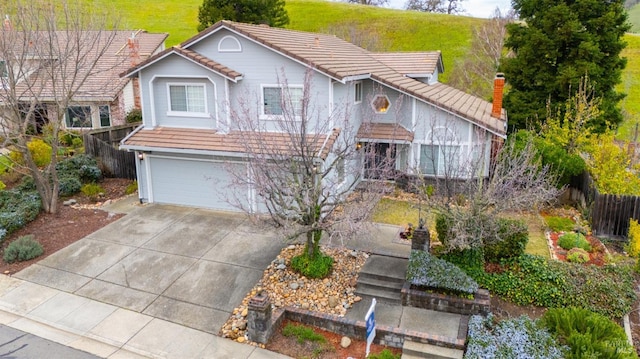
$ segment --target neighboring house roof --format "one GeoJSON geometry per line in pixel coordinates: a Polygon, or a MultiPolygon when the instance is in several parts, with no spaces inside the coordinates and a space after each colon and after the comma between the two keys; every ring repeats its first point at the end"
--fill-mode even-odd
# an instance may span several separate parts
{"type": "Polygon", "coordinates": [[[437,70],[440,72],[444,72],[444,67],[440,51],[432,51],[428,52],[398,52],[374,53],[370,54],[379,61],[398,72],[409,77],[427,77],[433,74],[437,70]]]}
{"type": "MultiPolygon", "coordinates": [[[[113,101],[127,83],[129,79],[121,78],[119,74],[131,66],[132,55],[128,46],[128,40],[134,33],[138,43],[136,61],[143,61],[164,48],[164,42],[169,34],[152,34],[141,30],[135,31],[125,30],[127,31],[118,31],[114,34],[108,31],[102,31],[96,36],[92,36],[90,31],[86,31],[88,39],[97,39],[98,47],[100,42],[106,43],[111,35],[113,40],[97,62],[91,74],[79,87],[73,99],[78,102],[93,101],[113,101]]],[[[37,94],[42,101],[47,101],[53,99],[55,95],[48,84],[50,79],[44,76],[38,76],[41,71],[46,71],[41,68],[30,75],[27,80],[19,82],[16,86],[17,93],[23,93],[25,98],[29,98],[30,94],[37,94]]],[[[71,64],[57,67],[61,69],[66,68],[68,73],[55,74],[59,81],[72,81],[76,64],[71,64]]],[[[62,47],[65,46],[65,41],[70,41],[68,33],[64,31],[57,31],[55,35],[62,47]]],[[[89,52],[96,57],[85,59],[87,63],[95,62],[99,54],[95,52],[89,52]]],[[[37,61],[47,61],[41,56],[33,58],[37,61]]],[[[49,59],[47,60],[59,61],[59,59],[49,59]]],[[[67,51],[63,49],[59,52],[67,51]]]]}
{"type": "MultiPolygon", "coordinates": [[[[341,82],[362,78],[368,78],[426,102],[458,116],[502,137],[506,137],[506,112],[503,108],[499,119],[491,116],[493,106],[490,102],[441,83],[427,84],[405,75],[414,70],[426,70],[428,66],[407,65],[403,67],[389,56],[410,60],[428,54],[432,57],[438,53],[392,53],[388,56],[370,52],[333,35],[297,31],[265,26],[224,21],[220,21],[179,45],[180,49],[186,49],[222,29],[227,29],[252,40],[299,62],[307,65],[341,82]]],[[[134,76],[139,70],[163,57],[168,53],[176,50],[168,49],[127,71],[123,75],[134,76]]],[[[433,64],[433,58],[428,63],[433,64]]],[[[439,66],[437,59],[435,65],[439,66]]]]}
{"type": "MultiPolygon", "coordinates": [[[[165,151],[171,152],[171,150],[177,152],[194,150],[206,152],[223,152],[243,154],[247,153],[247,148],[253,144],[261,146],[270,146],[269,151],[285,154],[289,152],[294,155],[291,144],[291,134],[279,132],[262,132],[232,131],[223,134],[216,130],[163,127],[159,127],[152,129],[145,129],[139,128],[122,141],[125,149],[146,151],[161,148],[165,151]]],[[[319,135],[308,135],[307,139],[320,158],[326,158],[341,130],[334,128],[329,134],[319,135]]]]}
{"type": "Polygon", "coordinates": [[[380,123],[363,123],[358,130],[357,136],[359,140],[364,141],[370,140],[374,142],[378,140],[386,141],[405,142],[412,142],[414,138],[414,134],[410,131],[398,124],[380,123]]]}

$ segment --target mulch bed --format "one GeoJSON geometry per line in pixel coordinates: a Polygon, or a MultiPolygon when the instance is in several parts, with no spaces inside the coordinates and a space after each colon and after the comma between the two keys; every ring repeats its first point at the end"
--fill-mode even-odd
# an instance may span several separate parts
{"type": "MultiPolygon", "coordinates": [[[[589,254],[590,260],[584,264],[600,266],[604,266],[606,264],[607,248],[603,245],[599,239],[591,235],[585,236],[587,240],[592,246],[592,250],[589,254]]],[[[562,261],[567,261],[566,256],[568,251],[560,247],[557,242],[559,238],[563,233],[551,232],[550,237],[552,244],[552,248],[557,258],[562,261]]]]}

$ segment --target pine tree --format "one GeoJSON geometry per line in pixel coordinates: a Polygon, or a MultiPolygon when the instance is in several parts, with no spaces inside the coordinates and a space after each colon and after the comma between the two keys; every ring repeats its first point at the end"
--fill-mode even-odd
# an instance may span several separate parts
{"type": "Polygon", "coordinates": [[[199,9],[198,20],[199,20],[198,31],[202,31],[209,26],[221,20],[227,20],[246,23],[259,24],[265,24],[274,27],[283,27],[290,22],[285,7],[285,0],[204,0],[199,9]]]}
{"type": "Polygon", "coordinates": [[[622,121],[622,114],[617,104],[625,96],[614,88],[621,80],[621,73],[627,61],[619,56],[626,44],[622,38],[629,26],[623,0],[513,0],[512,4],[522,22],[507,25],[509,35],[505,44],[515,56],[502,59],[501,68],[512,88],[505,97],[504,105],[508,109],[510,130],[529,127],[538,127],[543,124],[547,113],[547,103],[551,107],[552,113],[556,113],[579,86],[582,77],[588,76],[593,87],[594,95],[601,100],[600,107],[602,114],[587,124],[597,131],[602,131],[609,127],[614,127],[622,121]]]}

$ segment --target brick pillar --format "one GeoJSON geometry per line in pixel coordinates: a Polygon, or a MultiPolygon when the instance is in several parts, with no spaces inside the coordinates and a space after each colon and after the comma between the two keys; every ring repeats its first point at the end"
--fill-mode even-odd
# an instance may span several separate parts
{"type": "Polygon", "coordinates": [[[429,252],[430,250],[430,234],[428,229],[422,226],[414,230],[411,242],[411,250],[421,250],[429,252]]]}
{"type": "Polygon", "coordinates": [[[249,300],[248,307],[248,312],[247,319],[249,340],[264,344],[267,343],[268,340],[272,331],[271,324],[271,316],[272,312],[270,300],[267,294],[260,290],[256,295],[249,300]]]}

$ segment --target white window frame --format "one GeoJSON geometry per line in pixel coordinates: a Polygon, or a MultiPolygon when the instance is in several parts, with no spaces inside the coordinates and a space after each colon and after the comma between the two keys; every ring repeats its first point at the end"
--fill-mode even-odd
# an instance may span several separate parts
{"type": "Polygon", "coordinates": [[[363,97],[363,85],[362,81],[358,81],[354,83],[354,104],[358,104],[362,103],[363,97]]]}
{"type": "Polygon", "coordinates": [[[168,82],[166,86],[167,96],[167,116],[186,117],[191,117],[206,118],[210,117],[207,98],[208,98],[207,92],[207,88],[206,84],[202,83],[186,82],[168,82]],[[173,111],[171,108],[171,86],[182,86],[186,88],[189,87],[201,87],[203,91],[204,112],[190,111],[173,111]]]}
{"type": "Polygon", "coordinates": [[[392,107],[392,103],[389,98],[386,94],[376,94],[371,101],[371,106],[375,113],[378,114],[387,114],[391,108],[392,107]],[[388,105],[384,111],[381,111],[377,109],[375,103],[378,98],[385,98],[388,104],[388,105]]]}
{"type": "Polygon", "coordinates": [[[431,176],[444,176],[446,173],[446,166],[456,166],[456,170],[458,170],[460,165],[460,156],[464,147],[457,143],[446,144],[432,143],[421,143],[419,149],[420,171],[422,175],[431,176]],[[427,163],[423,163],[423,146],[428,146],[435,147],[434,154],[438,156],[435,163],[429,163],[430,166],[434,166],[435,173],[429,173],[424,169],[427,163]],[[447,157],[452,155],[456,153],[458,157],[454,159],[455,163],[448,163],[447,161],[452,160],[447,157]],[[445,153],[444,149],[455,151],[452,153],[449,152],[445,153]]]}
{"type": "Polygon", "coordinates": [[[231,35],[227,35],[220,39],[218,43],[218,52],[242,52],[242,47],[239,41],[236,37],[231,35]],[[230,46],[228,45],[233,45],[232,42],[235,42],[235,48],[234,46],[230,46]]]}
{"type": "MultiPolygon", "coordinates": [[[[279,119],[283,117],[283,114],[269,114],[265,113],[266,102],[265,101],[265,89],[269,88],[270,89],[276,88],[280,89],[280,101],[282,104],[282,98],[285,86],[279,85],[273,85],[263,84],[261,86],[260,97],[261,95],[260,118],[263,119],[279,119]]],[[[293,89],[297,89],[301,90],[300,95],[300,101],[301,103],[304,95],[304,87],[301,85],[290,85],[286,86],[289,92],[293,89]]],[[[298,119],[300,118],[300,114],[296,112],[295,118],[298,119]]]]}

